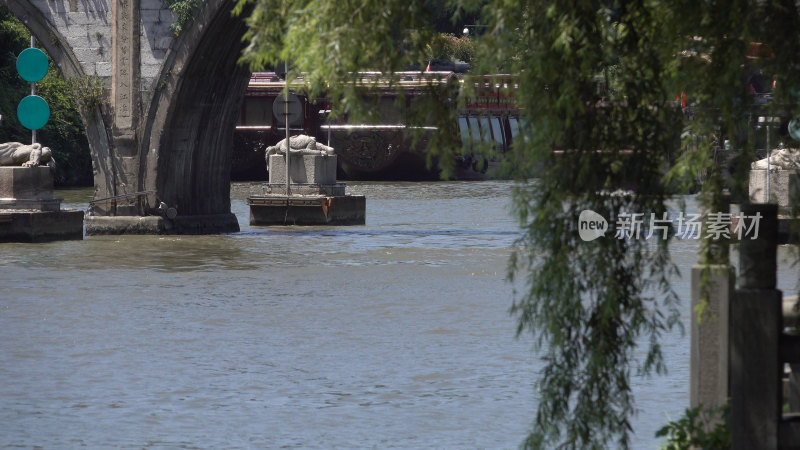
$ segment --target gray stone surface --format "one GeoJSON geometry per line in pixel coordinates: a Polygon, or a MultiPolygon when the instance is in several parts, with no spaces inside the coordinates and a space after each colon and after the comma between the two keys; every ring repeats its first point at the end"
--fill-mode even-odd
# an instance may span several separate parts
{"type": "Polygon", "coordinates": [[[739,245],[739,286],[731,300],[730,313],[730,354],[731,438],[733,449],[778,449],[778,424],[780,419],[782,399],[781,380],[783,365],[779,358],[779,345],[782,326],[782,292],[776,289],[777,204],[743,204],[740,209],[747,217],[758,213],[762,216],[757,239],[743,239],[739,245]]]}
{"type": "MultiPolygon", "coordinates": [[[[346,185],[343,183],[339,183],[335,184],[327,184],[323,185],[313,184],[291,184],[291,195],[308,196],[317,196],[321,195],[330,196],[344,196],[346,193],[346,185]]],[[[264,188],[264,193],[267,195],[277,194],[275,195],[285,195],[286,191],[285,183],[278,184],[267,184],[264,188]]]]}
{"type": "Polygon", "coordinates": [[[790,411],[795,412],[800,412],[800,364],[791,364],[791,373],[789,379],[789,391],[787,396],[790,411]]]}
{"type": "Polygon", "coordinates": [[[750,201],[754,203],[777,203],[780,208],[785,209],[790,206],[790,200],[800,194],[800,171],[796,170],[792,170],[778,169],[769,171],[769,197],[767,197],[767,175],[768,171],[764,169],[751,169],[749,179],[749,191],[750,201]]]}
{"type": "Polygon", "coordinates": [[[94,71],[93,75],[100,77],[111,77],[112,73],[112,66],[110,62],[99,62],[94,64],[94,71]]]}
{"type": "Polygon", "coordinates": [[[358,195],[289,197],[277,195],[270,196],[254,196],[247,199],[250,207],[250,224],[258,226],[287,225],[360,225],[365,224],[366,201],[364,196],[358,195]]]}
{"type": "Polygon", "coordinates": [[[159,9],[163,8],[164,1],[160,0],[140,0],[140,7],[142,10],[149,9],[159,9]]]}
{"type": "Polygon", "coordinates": [[[0,198],[28,200],[48,200],[53,199],[53,176],[50,168],[45,166],[38,166],[36,167],[0,167],[0,198]]]}
{"type": "Polygon", "coordinates": [[[731,303],[731,349],[730,354],[731,428],[732,450],[777,449],[779,420],[781,412],[782,397],[781,380],[784,365],[779,362],[778,344],[781,328],[781,291],[773,289],[738,289],[731,303]]]}
{"type": "MultiPolygon", "coordinates": [[[[187,216],[212,217],[181,222],[187,232],[231,230],[237,225],[230,220],[230,159],[234,128],[250,73],[249,69],[238,64],[247,26],[241,18],[230,15],[234,0],[205,0],[193,12],[194,20],[176,37],[168,29],[174,18],[163,0],[24,0],[0,0],[0,4],[24,22],[66,78],[98,76],[105,89],[100,107],[83,115],[94,171],[95,199],[101,199],[129,193],[154,190],[160,199],[187,216]]],[[[122,214],[144,215],[149,206],[139,197],[133,207],[106,202],[96,208],[96,213],[111,216],[122,214]]]]}
{"type": "Polygon", "coordinates": [[[39,211],[56,212],[60,210],[61,202],[62,199],[36,200],[6,199],[0,198],[0,210],[30,211],[35,212],[39,211]]]}
{"type": "Polygon", "coordinates": [[[46,242],[58,240],[79,240],[83,238],[83,221],[84,215],[82,211],[74,210],[65,210],[49,212],[35,211],[8,211],[0,210],[0,242],[46,242]]]}
{"type": "Polygon", "coordinates": [[[122,234],[167,234],[173,229],[171,221],[158,216],[146,216],[142,217],[128,216],[109,217],[101,216],[88,216],[86,219],[86,229],[87,235],[122,234]]]}
{"type": "Polygon", "coordinates": [[[778,224],[777,213],[777,206],[773,204],[742,204],[741,211],[747,218],[760,215],[757,239],[742,239],[739,243],[739,263],[738,286],[743,289],[774,289],[776,285],[777,251],[778,224]]]}
{"type": "Polygon", "coordinates": [[[771,151],[769,157],[751,163],[751,169],[785,169],[796,170],[800,169],[800,149],[786,147],[782,142],[777,148],[771,151]]]}
{"type": "Polygon", "coordinates": [[[158,216],[118,216],[114,217],[102,216],[86,216],[86,235],[153,234],[213,234],[237,232],[240,230],[237,218],[233,213],[223,214],[180,216],[170,219],[158,216]]]}
{"type": "MultiPolygon", "coordinates": [[[[734,291],[735,276],[730,265],[712,265],[692,267],[691,290],[691,327],[690,404],[692,408],[702,405],[708,407],[721,407],[727,403],[729,396],[728,384],[729,376],[729,311],[730,299],[734,291]],[[704,285],[708,296],[708,305],[703,316],[699,318],[696,307],[704,301],[704,285]],[[705,286],[703,280],[704,269],[708,276],[705,286]]],[[[708,424],[712,427],[716,424],[708,424]]]]}
{"type": "MultiPolygon", "coordinates": [[[[289,173],[291,184],[305,184],[332,185],[336,183],[336,172],[337,158],[335,155],[331,156],[313,155],[292,155],[290,162],[289,173]]],[[[269,158],[269,184],[285,184],[286,180],[286,172],[285,159],[283,155],[271,155],[269,158]]]]}
{"type": "Polygon", "coordinates": [[[52,150],[48,147],[42,147],[41,143],[27,144],[16,142],[7,142],[5,143],[0,143],[0,166],[10,166],[35,167],[45,163],[51,167],[55,167],[52,155],[52,150]]]}

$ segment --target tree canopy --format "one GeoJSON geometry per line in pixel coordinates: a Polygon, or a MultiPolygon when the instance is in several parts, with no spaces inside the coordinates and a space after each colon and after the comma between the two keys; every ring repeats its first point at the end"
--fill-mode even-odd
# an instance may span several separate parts
{"type": "MultiPolygon", "coordinates": [[[[702,178],[702,200],[710,205],[718,202],[724,188],[740,194],[756,145],[751,119],[760,91],[770,91],[767,109],[788,119],[797,116],[800,91],[800,14],[795,0],[755,1],[566,0],[562,1],[451,0],[446,3],[454,21],[468,12],[485,30],[475,38],[474,74],[512,73],[519,78],[515,96],[523,125],[507,159],[509,172],[518,181],[513,194],[514,211],[524,232],[510,263],[510,277],[518,288],[510,311],[518,318],[518,333],[532,332],[546,363],[538,382],[539,404],[526,446],[534,448],[580,448],[629,447],[634,400],[631,393],[631,375],[665,371],[658,339],[678,321],[676,297],[668,281],[676,269],[670,261],[668,239],[600,239],[586,243],[578,236],[578,213],[588,209],[612,219],[628,212],[651,213],[661,218],[671,193],[702,178]],[[719,159],[725,141],[730,142],[730,158],[719,159]],[[634,193],[609,194],[620,189],[634,189],[634,193]],[[644,358],[634,356],[644,341],[644,358]],[[767,87],[754,87],[756,77],[767,87]]],[[[257,68],[289,60],[295,72],[303,72],[312,94],[324,93],[354,112],[366,106],[356,88],[359,71],[376,70],[388,77],[422,59],[435,34],[436,8],[423,0],[344,1],[306,0],[239,0],[238,12],[252,5],[244,61],[257,68]]],[[[467,95],[472,84],[468,78],[427,106],[425,118],[445,127],[455,122],[456,106],[467,95]]],[[[431,148],[445,165],[459,149],[458,141],[442,139],[431,148]]]]}

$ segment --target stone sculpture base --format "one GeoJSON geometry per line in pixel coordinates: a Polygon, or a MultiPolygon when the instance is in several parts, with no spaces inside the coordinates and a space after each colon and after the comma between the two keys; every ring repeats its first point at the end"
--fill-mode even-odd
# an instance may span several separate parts
{"type": "Polygon", "coordinates": [[[15,167],[0,167],[0,198],[9,199],[9,198],[31,200],[53,200],[53,176],[50,168],[45,166],[31,167],[15,167]]]}
{"type": "Polygon", "coordinates": [[[50,167],[13,167],[0,167],[0,242],[45,242],[59,240],[79,240],[83,238],[84,212],[76,210],[60,210],[61,199],[53,198],[53,176],[50,167]]]}
{"type": "Polygon", "coordinates": [[[770,186],[768,199],[766,189],[767,169],[751,169],[749,179],[749,199],[751,203],[776,203],[779,209],[778,220],[778,244],[800,243],[800,219],[793,218],[788,214],[791,207],[791,199],[800,195],[800,171],[788,169],[773,169],[769,171],[770,186]]]}
{"type": "Polygon", "coordinates": [[[273,225],[361,225],[365,224],[365,211],[366,201],[364,195],[343,195],[337,196],[309,195],[303,196],[295,195],[288,197],[284,195],[249,196],[248,203],[250,207],[250,224],[266,226],[273,225]]]}
{"type": "Polygon", "coordinates": [[[749,190],[750,202],[755,203],[777,203],[780,209],[785,210],[790,207],[790,198],[800,194],[800,171],[796,170],[778,169],[769,171],[770,184],[769,195],[768,199],[766,190],[767,182],[767,169],[751,169],[749,176],[749,190]]]}
{"type": "Polygon", "coordinates": [[[345,195],[346,184],[336,182],[336,155],[292,155],[289,168],[290,192],[286,196],[286,170],[284,155],[270,155],[269,160],[269,183],[265,187],[264,195],[248,197],[250,209],[250,224],[258,226],[285,225],[365,225],[365,211],[366,201],[364,196],[345,195]]]}
{"type": "MultiPolygon", "coordinates": [[[[292,155],[290,163],[290,183],[295,184],[326,185],[331,185],[336,183],[336,175],[337,157],[334,155],[329,156],[315,155],[292,155]]],[[[272,185],[285,184],[286,180],[286,175],[285,157],[282,155],[270,155],[269,160],[269,183],[272,185]]]]}

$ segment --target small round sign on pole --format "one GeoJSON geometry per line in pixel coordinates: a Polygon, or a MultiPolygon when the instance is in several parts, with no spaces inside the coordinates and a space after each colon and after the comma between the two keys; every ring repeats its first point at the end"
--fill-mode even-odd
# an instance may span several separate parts
{"type": "Polygon", "coordinates": [[[49,62],[46,54],[41,50],[33,46],[35,42],[32,36],[31,41],[31,47],[22,51],[17,58],[16,67],[19,74],[24,80],[31,83],[31,95],[22,99],[18,105],[17,114],[19,122],[26,128],[32,130],[32,143],[36,143],[36,131],[44,126],[50,118],[50,107],[44,99],[36,95],[35,83],[45,77],[48,71],[49,62]]]}
{"type": "Polygon", "coordinates": [[[299,99],[295,94],[289,93],[287,98],[282,91],[276,98],[273,103],[273,113],[275,117],[284,117],[287,113],[286,108],[288,105],[288,123],[292,125],[302,125],[300,120],[303,116],[303,109],[302,104],[299,99]]]}
{"type": "Polygon", "coordinates": [[[36,82],[44,78],[48,71],[48,67],[49,63],[46,54],[41,50],[34,47],[25,49],[21,52],[17,59],[16,67],[19,74],[25,81],[36,82]]]}
{"type": "Polygon", "coordinates": [[[49,119],[50,113],[50,109],[48,104],[42,97],[31,95],[22,99],[19,104],[17,110],[17,115],[20,122],[26,129],[35,130],[42,128],[46,124],[49,119]]]}

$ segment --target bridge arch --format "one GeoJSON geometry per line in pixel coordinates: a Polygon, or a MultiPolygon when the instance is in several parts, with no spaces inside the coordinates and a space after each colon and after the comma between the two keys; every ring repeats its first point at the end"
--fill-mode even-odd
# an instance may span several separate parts
{"type": "MultiPolygon", "coordinates": [[[[242,18],[231,16],[235,0],[206,0],[193,14],[193,19],[176,38],[168,29],[174,17],[161,0],[0,0],[18,18],[25,22],[67,78],[89,75],[101,78],[106,86],[103,104],[95,111],[81,113],[88,135],[95,175],[95,200],[124,196],[118,200],[99,202],[94,209],[99,224],[105,216],[119,216],[96,227],[101,232],[155,232],[212,233],[238,230],[238,222],[230,211],[230,171],[234,127],[249,78],[249,70],[238,65],[246,26],[242,18]],[[178,218],[156,218],[157,226],[142,226],[141,216],[158,214],[154,209],[162,202],[177,210],[178,218]]],[[[93,226],[87,218],[87,232],[93,226]]]]}
{"type": "Polygon", "coordinates": [[[160,74],[149,109],[140,151],[140,171],[143,187],[157,191],[160,200],[176,208],[179,214],[185,216],[200,216],[193,226],[199,231],[208,226],[224,231],[239,227],[230,211],[230,172],[233,134],[241,103],[250,75],[250,70],[239,65],[238,60],[244,45],[242,41],[246,26],[242,18],[231,16],[234,0],[209,0],[197,11],[192,22],[173,43],[160,74]]]}

